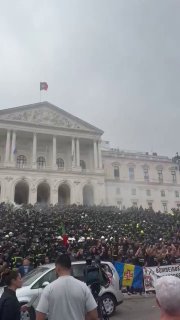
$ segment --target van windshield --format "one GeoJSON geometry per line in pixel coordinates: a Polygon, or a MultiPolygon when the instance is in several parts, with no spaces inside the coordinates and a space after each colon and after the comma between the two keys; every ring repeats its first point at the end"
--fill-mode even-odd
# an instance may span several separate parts
{"type": "Polygon", "coordinates": [[[21,286],[25,287],[23,286],[28,286],[30,285],[37,279],[47,271],[50,269],[46,267],[40,267],[38,268],[33,270],[25,276],[24,275],[23,281],[23,285],[21,286]]]}

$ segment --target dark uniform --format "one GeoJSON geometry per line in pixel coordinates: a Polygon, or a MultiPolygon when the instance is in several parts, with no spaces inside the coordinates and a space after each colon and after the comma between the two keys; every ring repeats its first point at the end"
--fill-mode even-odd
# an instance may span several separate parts
{"type": "Polygon", "coordinates": [[[20,320],[20,305],[16,296],[16,292],[8,288],[5,288],[5,289],[0,299],[0,319],[3,320],[20,320]]]}

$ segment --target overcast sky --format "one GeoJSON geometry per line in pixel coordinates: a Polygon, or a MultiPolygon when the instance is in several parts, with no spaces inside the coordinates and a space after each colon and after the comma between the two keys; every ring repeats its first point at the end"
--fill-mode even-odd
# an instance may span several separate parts
{"type": "Polygon", "coordinates": [[[0,17],[0,109],[32,103],[39,101],[39,81],[47,81],[49,86],[48,92],[43,92],[42,99],[50,102],[104,130],[104,139],[111,141],[112,145],[121,149],[128,149],[155,152],[171,156],[180,150],[180,0],[26,0],[7,0],[1,2],[0,17]]]}

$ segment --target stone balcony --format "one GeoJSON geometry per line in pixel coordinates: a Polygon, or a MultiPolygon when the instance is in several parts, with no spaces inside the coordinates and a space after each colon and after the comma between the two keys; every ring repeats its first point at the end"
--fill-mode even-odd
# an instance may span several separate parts
{"type": "Polygon", "coordinates": [[[42,172],[51,172],[51,173],[55,172],[61,174],[71,174],[90,175],[104,175],[104,170],[102,169],[92,169],[86,168],[88,169],[83,169],[80,167],[63,167],[61,168],[49,166],[38,167],[38,165],[35,169],[32,164],[22,165],[15,165],[10,163],[6,164],[0,162],[0,170],[9,169],[7,170],[15,171],[20,172],[18,171],[24,172],[28,171],[27,172],[31,171],[39,173],[42,172]]]}

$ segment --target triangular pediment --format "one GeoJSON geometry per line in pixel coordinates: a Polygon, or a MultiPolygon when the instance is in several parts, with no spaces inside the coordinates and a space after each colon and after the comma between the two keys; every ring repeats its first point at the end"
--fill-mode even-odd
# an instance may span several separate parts
{"type": "Polygon", "coordinates": [[[99,134],[103,134],[103,131],[76,117],[57,107],[47,102],[38,103],[9,109],[0,110],[0,121],[16,122],[20,123],[24,123],[43,126],[47,126],[59,128],[64,128],[68,129],[81,130],[92,132],[99,134]]]}

